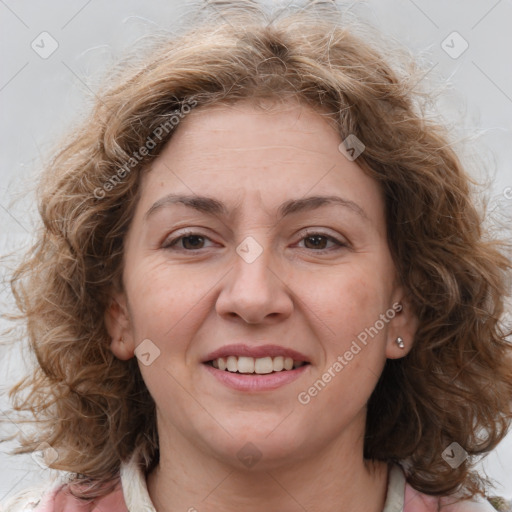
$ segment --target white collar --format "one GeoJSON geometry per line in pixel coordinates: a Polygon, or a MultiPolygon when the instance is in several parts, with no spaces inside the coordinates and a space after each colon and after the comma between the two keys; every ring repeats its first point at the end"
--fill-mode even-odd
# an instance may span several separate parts
{"type": "Polygon", "coordinates": [[[142,470],[135,460],[135,456],[127,463],[121,463],[120,476],[125,503],[128,511],[156,512],[148,493],[145,476],[142,470]]]}

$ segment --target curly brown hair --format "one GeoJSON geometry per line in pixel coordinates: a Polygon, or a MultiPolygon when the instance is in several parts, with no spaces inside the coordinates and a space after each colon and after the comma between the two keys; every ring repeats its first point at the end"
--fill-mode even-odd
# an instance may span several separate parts
{"type": "Polygon", "coordinates": [[[471,183],[450,143],[447,131],[424,115],[424,93],[419,91],[418,72],[406,54],[389,56],[380,41],[358,35],[362,28],[340,20],[339,9],[333,2],[311,2],[300,8],[289,8],[275,19],[254,1],[208,2],[215,7],[177,36],[159,41],[139,62],[129,61],[122,71],[108,77],[110,85],[99,91],[92,113],[72,135],[45,170],[39,189],[39,210],[42,221],[37,240],[11,278],[12,289],[38,364],[34,371],[10,390],[14,410],[20,414],[18,421],[28,421],[27,412],[34,416],[39,430],[31,436],[20,435],[17,453],[28,453],[45,441],[60,454],[50,467],[74,473],[76,483],[90,482],[90,496],[106,493],[104,484],[116,479],[121,464],[137,450],[146,472],[154,468],[159,456],[154,403],[141,377],[136,358],[123,362],[112,354],[104,317],[114,291],[122,289],[123,244],[137,200],[141,175],[158,155],[174,131],[160,128],[191,103],[203,106],[249,99],[293,99],[309,106],[332,121],[342,139],[354,133],[367,146],[356,162],[379,183],[385,197],[389,245],[400,277],[419,321],[413,348],[406,357],[388,361],[368,404],[364,457],[405,463],[409,483],[420,491],[435,495],[461,491],[466,495],[483,494],[485,481],[472,470],[472,457],[453,469],[440,456],[446,447],[456,441],[473,457],[491,451],[506,434],[512,415],[511,346],[501,320],[511,262],[501,244],[486,234],[472,195],[471,183]],[[396,67],[389,63],[403,57],[396,67]]]}

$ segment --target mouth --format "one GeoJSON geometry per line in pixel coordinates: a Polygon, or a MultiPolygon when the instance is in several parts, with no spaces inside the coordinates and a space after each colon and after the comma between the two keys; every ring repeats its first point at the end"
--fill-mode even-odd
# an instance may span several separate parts
{"type": "Polygon", "coordinates": [[[267,344],[268,345],[242,344],[238,343],[224,346],[208,354],[202,361],[204,369],[221,384],[239,392],[258,393],[272,391],[290,384],[307,373],[312,363],[307,356],[293,349],[283,346],[267,344]]]}
{"type": "Polygon", "coordinates": [[[256,358],[247,356],[239,356],[232,355],[225,357],[220,357],[209,360],[203,363],[220,371],[249,375],[265,375],[274,373],[289,372],[311,363],[301,360],[296,360],[291,357],[282,355],[260,357],[256,358]]]}

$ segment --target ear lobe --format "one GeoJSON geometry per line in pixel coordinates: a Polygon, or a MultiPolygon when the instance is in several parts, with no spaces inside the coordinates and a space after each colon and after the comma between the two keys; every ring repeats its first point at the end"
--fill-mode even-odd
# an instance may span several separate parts
{"type": "Polygon", "coordinates": [[[386,348],[386,357],[390,359],[397,359],[403,357],[409,353],[412,348],[416,331],[418,327],[419,321],[408,300],[402,295],[401,300],[393,303],[393,310],[395,310],[395,316],[390,322],[388,330],[388,334],[386,348]]]}
{"type": "Polygon", "coordinates": [[[130,344],[125,341],[124,338],[119,338],[117,339],[112,339],[111,346],[111,350],[118,359],[125,360],[129,360],[134,356],[134,352],[131,348],[130,344]]]}
{"type": "Polygon", "coordinates": [[[111,349],[115,356],[122,360],[127,360],[134,357],[133,337],[131,327],[130,317],[125,296],[122,294],[117,294],[112,300],[105,313],[104,319],[107,330],[112,339],[111,344],[111,349]]]}

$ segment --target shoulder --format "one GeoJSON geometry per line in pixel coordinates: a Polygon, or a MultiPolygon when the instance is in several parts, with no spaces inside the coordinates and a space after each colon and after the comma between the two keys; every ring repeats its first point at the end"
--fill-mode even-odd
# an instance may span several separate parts
{"type": "Polygon", "coordinates": [[[406,484],[404,506],[403,512],[435,512],[439,511],[444,512],[496,512],[496,509],[486,500],[482,498],[475,498],[471,500],[462,500],[456,501],[456,498],[450,497],[437,497],[424,494],[414,489],[408,484],[406,484]]]}
{"type": "Polygon", "coordinates": [[[4,501],[0,505],[0,512],[23,512],[35,510],[45,510],[44,506],[56,493],[63,484],[59,482],[48,482],[46,483],[31,487],[24,490],[4,501]]]}
{"type": "Polygon", "coordinates": [[[70,493],[67,484],[61,482],[49,485],[28,489],[0,505],[0,512],[103,512],[107,510],[110,512],[128,512],[124,499],[120,481],[116,486],[115,489],[106,495],[94,500],[81,500],[70,493]]]}
{"type": "Polygon", "coordinates": [[[109,493],[95,500],[81,500],[70,493],[66,478],[62,474],[44,485],[26,490],[0,505],[0,512],[128,512],[133,509],[139,512],[156,512],[147,490],[144,473],[137,461],[134,453],[130,461],[122,463],[119,478],[112,483],[116,485],[109,493]]]}

